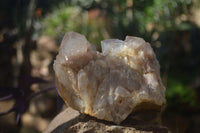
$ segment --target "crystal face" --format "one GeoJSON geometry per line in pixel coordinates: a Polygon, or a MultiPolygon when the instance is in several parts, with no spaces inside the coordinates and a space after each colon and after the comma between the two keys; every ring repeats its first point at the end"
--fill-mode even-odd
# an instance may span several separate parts
{"type": "Polygon", "coordinates": [[[137,37],[127,36],[124,41],[116,39],[109,39],[101,41],[102,53],[97,51],[94,45],[90,44],[84,36],[78,33],[72,32],[68,32],[64,37],[60,47],[59,52],[54,63],[54,67],[56,78],[56,85],[60,95],[68,106],[82,113],[88,114],[97,118],[109,121],[112,121],[118,124],[128,117],[127,116],[138,109],[139,106],[142,110],[151,109],[153,105],[160,107],[166,103],[165,94],[165,88],[162,83],[160,76],[159,64],[149,43],[147,43],[142,39],[137,37]]]}

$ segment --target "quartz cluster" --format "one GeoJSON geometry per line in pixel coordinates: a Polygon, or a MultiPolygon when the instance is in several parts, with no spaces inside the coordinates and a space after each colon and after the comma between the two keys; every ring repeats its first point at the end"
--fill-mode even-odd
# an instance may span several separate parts
{"type": "Polygon", "coordinates": [[[118,124],[128,117],[128,115],[137,110],[146,110],[155,107],[160,107],[166,103],[165,94],[165,88],[162,83],[160,76],[160,67],[153,50],[148,42],[147,44],[143,39],[137,37],[127,36],[124,41],[116,39],[109,39],[101,41],[102,53],[97,51],[94,45],[88,42],[84,36],[75,32],[67,32],[63,39],[58,54],[54,63],[54,67],[56,78],[56,85],[60,95],[68,106],[82,113],[90,115],[102,120],[112,121],[118,124]]]}

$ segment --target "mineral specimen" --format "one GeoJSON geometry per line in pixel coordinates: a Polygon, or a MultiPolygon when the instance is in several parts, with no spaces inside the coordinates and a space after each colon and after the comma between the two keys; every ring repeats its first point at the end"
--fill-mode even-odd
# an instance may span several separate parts
{"type": "Polygon", "coordinates": [[[58,54],[54,63],[54,67],[56,78],[56,85],[59,93],[68,106],[82,113],[90,115],[102,120],[112,121],[118,124],[128,117],[128,115],[138,110],[146,110],[155,107],[160,107],[166,103],[165,94],[165,88],[162,83],[160,76],[159,64],[149,43],[147,43],[142,39],[137,37],[127,36],[125,41],[114,39],[109,39],[101,41],[102,53],[96,51],[95,46],[89,43],[83,35],[73,32],[67,32],[63,39],[58,54]]]}

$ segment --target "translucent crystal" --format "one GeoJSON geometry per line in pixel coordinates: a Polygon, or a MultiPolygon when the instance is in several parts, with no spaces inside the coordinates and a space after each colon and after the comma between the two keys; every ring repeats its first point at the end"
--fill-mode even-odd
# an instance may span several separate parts
{"type": "Polygon", "coordinates": [[[143,110],[151,109],[152,105],[160,107],[166,103],[165,96],[165,88],[161,82],[160,75],[159,64],[149,43],[146,43],[143,39],[135,37],[127,36],[125,40],[111,39],[105,40],[101,42],[102,49],[102,53],[97,52],[93,45],[88,42],[84,36],[74,32],[68,32],[65,36],[61,44],[59,52],[54,63],[54,68],[56,76],[56,83],[59,94],[70,107],[77,110],[82,113],[88,114],[97,118],[115,122],[119,124],[122,121],[127,118],[127,116],[139,108],[143,110]]]}

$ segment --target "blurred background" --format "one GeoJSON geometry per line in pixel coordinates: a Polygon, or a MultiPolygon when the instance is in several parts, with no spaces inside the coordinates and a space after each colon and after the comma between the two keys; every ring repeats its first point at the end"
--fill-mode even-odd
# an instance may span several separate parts
{"type": "Polygon", "coordinates": [[[200,56],[200,0],[1,0],[0,3],[0,133],[35,133],[42,132],[53,118],[63,109],[62,100],[58,98],[54,83],[53,61],[57,53],[62,38],[67,31],[75,31],[85,35],[87,39],[99,48],[101,40],[109,38],[118,38],[124,40],[125,36],[129,35],[141,37],[150,42],[160,63],[161,69],[161,76],[166,89],[167,107],[162,117],[162,124],[168,127],[172,132],[181,133],[187,133],[191,132],[196,133],[200,132],[200,56]]]}

